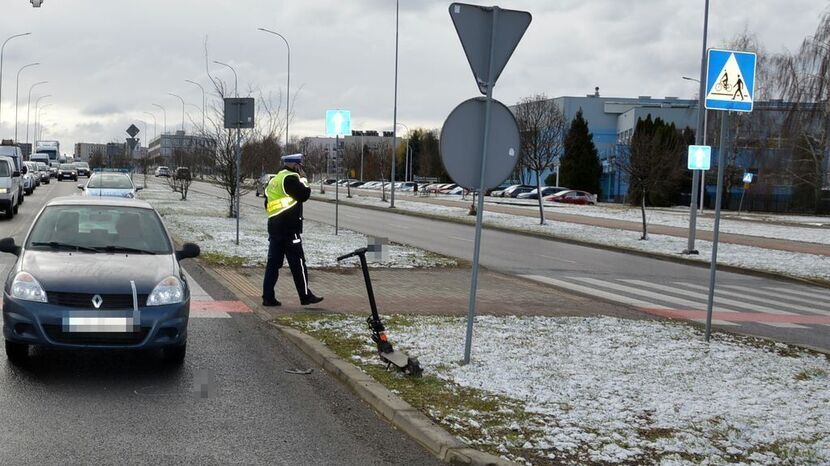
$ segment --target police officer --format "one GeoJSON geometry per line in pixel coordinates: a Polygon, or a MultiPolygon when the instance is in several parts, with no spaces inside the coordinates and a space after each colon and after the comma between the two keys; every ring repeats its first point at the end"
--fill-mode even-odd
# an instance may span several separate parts
{"type": "Polygon", "coordinates": [[[265,206],[268,216],[269,249],[263,285],[262,306],[281,306],[281,302],[276,299],[275,291],[280,269],[287,258],[301,304],[306,305],[318,303],[324,299],[314,295],[309,288],[308,275],[301,238],[303,221],[303,203],[309,199],[311,191],[302,166],[303,154],[293,154],[282,157],[284,168],[268,182],[265,192],[265,206]]]}

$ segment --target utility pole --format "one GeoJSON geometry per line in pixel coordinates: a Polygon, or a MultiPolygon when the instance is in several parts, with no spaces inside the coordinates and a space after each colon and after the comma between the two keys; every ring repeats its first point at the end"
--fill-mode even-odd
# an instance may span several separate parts
{"type": "Polygon", "coordinates": [[[396,13],[395,17],[396,21],[395,36],[395,61],[394,84],[394,97],[392,141],[392,147],[391,182],[390,186],[391,190],[391,199],[389,208],[395,208],[395,175],[396,167],[397,119],[397,105],[398,83],[398,65],[399,43],[399,0],[396,0],[396,13]]]}

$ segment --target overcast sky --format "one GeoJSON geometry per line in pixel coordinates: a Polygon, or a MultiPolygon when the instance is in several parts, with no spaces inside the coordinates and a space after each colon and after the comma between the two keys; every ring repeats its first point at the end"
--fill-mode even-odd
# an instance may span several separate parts
{"type": "MultiPolygon", "coordinates": [[[[43,8],[33,9],[28,0],[3,0],[0,9],[0,41],[14,33],[33,32],[31,36],[14,39],[6,45],[2,93],[2,137],[14,134],[15,77],[20,67],[31,62],[43,63],[21,72],[18,140],[25,140],[27,92],[34,81],[51,81],[34,89],[33,99],[47,93],[53,96],[43,101],[44,138],[61,140],[64,152],[71,152],[73,143],[123,141],[125,129],[134,121],[143,132],[145,119],[152,137],[153,119],[143,112],[155,112],[160,133],[163,115],[152,103],[166,107],[169,131],[181,125],[181,103],[167,92],[180,93],[189,104],[201,105],[201,93],[184,79],[210,84],[205,72],[203,43],[207,35],[211,59],[228,62],[238,70],[241,95],[253,88],[278,95],[286,85],[286,50],[279,38],[255,30],[264,26],[286,35],[292,47],[292,135],[309,136],[324,134],[324,113],[327,108],[351,109],[354,129],[391,130],[393,102],[395,0],[44,0],[43,8]]],[[[552,96],[588,94],[598,85],[603,96],[694,96],[695,84],[681,79],[681,75],[698,76],[704,0],[503,0],[500,7],[531,11],[534,20],[496,87],[495,97],[510,105],[525,96],[540,92],[552,96]]],[[[410,127],[439,127],[455,105],[479,94],[447,10],[450,2],[434,0],[401,0],[398,120],[410,127]]],[[[713,0],[710,15],[710,45],[719,45],[747,27],[756,34],[771,53],[796,49],[805,36],[812,33],[829,2],[823,0],[713,0]]],[[[214,76],[233,82],[231,72],[212,64],[214,76]]],[[[194,119],[200,120],[200,110],[186,107],[194,119]]]]}

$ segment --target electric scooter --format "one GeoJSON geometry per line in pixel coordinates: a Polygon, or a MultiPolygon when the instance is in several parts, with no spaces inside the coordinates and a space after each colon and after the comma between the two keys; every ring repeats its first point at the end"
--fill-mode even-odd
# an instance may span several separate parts
{"type": "Polygon", "coordinates": [[[366,286],[371,310],[371,316],[367,318],[367,323],[372,333],[371,337],[377,346],[378,354],[382,361],[386,363],[388,368],[394,366],[399,370],[408,375],[416,377],[420,377],[423,371],[417,358],[408,356],[406,353],[394,350],[386,335],[385,328],[379,316],[373,291],[366,258],[367,247],[362,247],[350,253],[337,258],[338,262],[355,256],[359,257],[366,286]]]}

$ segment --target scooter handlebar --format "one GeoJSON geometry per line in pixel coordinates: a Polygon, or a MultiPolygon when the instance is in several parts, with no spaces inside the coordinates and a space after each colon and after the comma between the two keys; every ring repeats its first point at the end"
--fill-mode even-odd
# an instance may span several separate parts
{"type": "Polygon", "coordinates": [[[363,247],[356,250],[350,253],[341,256],[336,259],[338,262],[348,258],[356,256],[365,254],[366,253],[368,249],[367,247],[363,247]]]}

